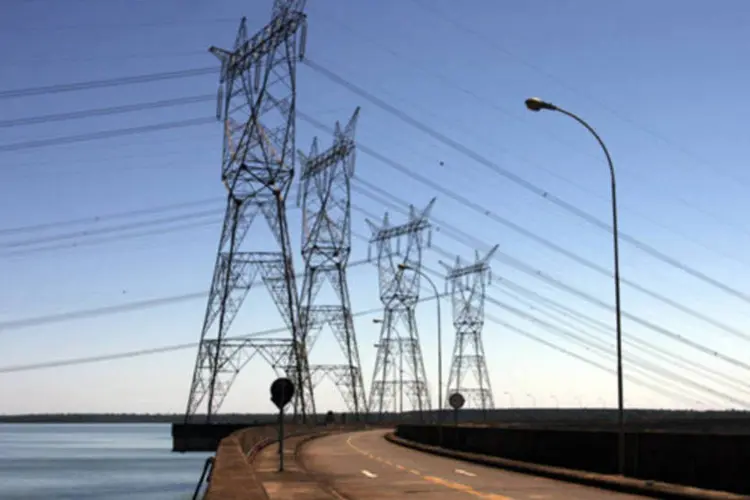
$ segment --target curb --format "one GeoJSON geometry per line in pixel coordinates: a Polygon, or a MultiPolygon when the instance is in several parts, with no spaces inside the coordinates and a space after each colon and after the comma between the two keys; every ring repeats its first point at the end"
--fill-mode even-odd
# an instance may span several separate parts
{"type": "Polygon", "coordinates": [[[581,484],[624,493],[637,494],[660,499],[693,500],[746,500],[750,497],[733,493],[709,490],[660,482],[642,480],[581,471],[537,464],[490,456],[447,449],[419,443],[401,438],[390,432],[385,435],[385,439],[391,443],[424,452],[483,465],[575,483],[581,484]]]}

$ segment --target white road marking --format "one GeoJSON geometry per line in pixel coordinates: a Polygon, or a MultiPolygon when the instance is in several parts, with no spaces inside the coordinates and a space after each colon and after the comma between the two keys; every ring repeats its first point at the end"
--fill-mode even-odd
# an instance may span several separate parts
{"type": "Polygon", "coordinates": [[[367,470],[362,470],[361,473],[368,477],[372,479],[377,478],[377,475],[367,470]]]}
{"type": "Polygon", "coordinates": [[[455,469],[455,471],[456,473],[471,477],[476,477],[476,474],[466,471],[462,469],[455,469]]]}

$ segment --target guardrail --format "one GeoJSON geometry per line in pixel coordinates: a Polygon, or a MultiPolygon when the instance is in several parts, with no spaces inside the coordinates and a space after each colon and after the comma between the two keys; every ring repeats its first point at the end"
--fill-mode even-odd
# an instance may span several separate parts
{"type": "Polygon", "coordinates": [[[213,469],[213,465],[216,457],[208,457],[204,464],[203,470],[193,495],[192,500],[198,500],[199,495],[205,480],[206,483],[210,482],[210,474],[213,469]]]}

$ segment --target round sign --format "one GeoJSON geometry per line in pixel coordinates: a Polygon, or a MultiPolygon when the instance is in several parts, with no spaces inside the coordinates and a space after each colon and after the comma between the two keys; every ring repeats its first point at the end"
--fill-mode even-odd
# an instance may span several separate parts
{"type": "Polygon", "coordinates": [[[449,403],[451,407],[455,410],[457,410],[463,407],[465,403],[465,399],[461,394],[457,392],[452,394],[449,398],[449,403]]]}
{"type": "Polygon", "coordinates": [[[294,384],[287,378],[278,378],[272,383],[270,388],[271,396],[271,400],[280,410],[290,402],[294,394],[294,384]]]}

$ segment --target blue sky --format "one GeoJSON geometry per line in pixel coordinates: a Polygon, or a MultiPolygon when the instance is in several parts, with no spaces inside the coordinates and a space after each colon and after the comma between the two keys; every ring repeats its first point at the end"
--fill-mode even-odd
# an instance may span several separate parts
{"type": "MultiPolygon", "coordinates": [[[[607,223],[610,217],[607,166],[593,138],[571,120],[559,114],[526,112],[523,99],[537,95],[578,113],[595,126],[609,146],[617,169],[622,232],[741,292],[748,280],[747,172],[743,116],[748,108],[746,52],[750,5],[740,0],[727,0],[716,5],[694,0],[603,2],[592,0],[473,2],[386,0],[379,2],[310,1],[307,57],[506,170],[607,223]]],[[[204,298],[122,313],[22,328],[7,324],[21,319],[205,291],[209,287],[225,191],[219,180],[222,128],[220,123],[47,147],[22,147],[31,141],[213,116],[214,102],[98,117],[0,128],[0,349],[3,367],[198,341],[204,298]],[[31,239],[205,211],[190,229],[93,244],[91,235],[62,241],[80,246],[32,253],[31,239]],[[164,213],[16,233],[1,230],[206,200],[200,204],[164,213]]],[[[356,106],[363,106],[356,135],[361,144],[487,209],[482,215],[360,151],[354,185],[374,184],[404,202],[422,206],[436,195],[434,249],[425,251],[425,266],[440,271],[438,249],[470,259],[475,248],[500,243],[490,294],[496,299],[545,319],[538,311],[508,295],[507,279],[610,326],[612,313],[523,273],[508,263],[507,256],[610,304],[613,300],[611,280],[493,221],[500,216],[600,266],[611,269],[611,235],[535,195],[302,64],[298,68],[298,109],[328,124],[347,120],[356,106]],[[473,239],[458,237],[451,228],[467,232],[473,239]]],[[[5,2],[0,23],[0,91],[216,66],[217,73],[175,80],[0,100],[0,121],[216,93],[218,64],[206,50],[209,45],[231,47],[241,15],[253,33],[268,20],[272,2],[250,2],[39,0],[5,2]]],[[[164,354],[53,369],[0,373],[0,412],[91,411],[183,411],[195,355],[191,348],[164,354]]],[[[483,333],[496,405],[517,404],[614,405],[614,377],[488,320],[483,333]]],[[[749,316],[747,303],[622,242],[622,277],[742,332],[749,316]]],[[[623,309],[692,341],[745,362],[746,341],[624,285],[623,309]]],[[[744,369],[689,348],[625,318],[626,341],[642,339],[700,365],[741,380],[744,369]]],[[[240,377],[223,410],[269,411],[266,389],[273,373],[255,361],[240,377]]],[[[727,400],[685,387],[682,403],[627,382],[626,404],[649,407],[738,407],[727,400]]],[[[232,333],[239,334],[282,325],[264,290],[252,290],[232,333]]],[[[362,263],[349,270],[354,311],[379,307],[375,265],[362,263]]],[[[486,312],[538,337],[609,366],[614,363],[490,303],[486,312]]],[[[425,303],[417,310],[425,362],[433,392],[436,381],[435,303],[425,303]]],[[[355,190],[353,233],[369,237],[364,212],[381,217],[387,208],[396,224],[406,216],[355,190]]],[[[355,320],[368,391],[378,331],[369,315],[355,320]]],[[[627,352],[735,397],[742,393],[626,347],[627,352]]],[[[315,134],[326,147],[332,140],[299,119],[296,147],[307,151],[315,134]]],[[[341,361],[333,339],[323,339],[311,356],[317,363],[341,361]]],[[[449,303],[443,302],[445,379],[453,343],[449,303]]],[[[317,400],[322,409],[343,407],[332,388],[323,386],[317,400]]],[[[290,222],[299,272],[299,210],[290,210],[290,222]]],[[[367,243],[355,235],[352,262],[367,257],[367,243]]],[[[639,376],[658,385],[670,386],[656,375],[639,376]]]]}

